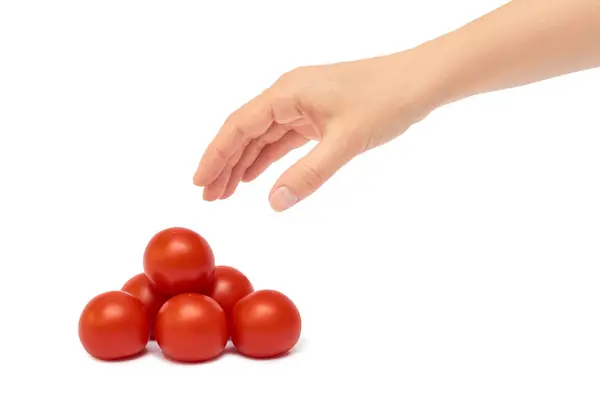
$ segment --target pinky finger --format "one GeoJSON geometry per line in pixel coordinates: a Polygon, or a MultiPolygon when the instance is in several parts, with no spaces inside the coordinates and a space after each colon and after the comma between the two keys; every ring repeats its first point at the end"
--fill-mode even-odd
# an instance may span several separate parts
{"type": "Polygon", "coordinates": [[[275,142],[266,146],[251,166],[246,171],[242,179],[245,182],[249,182],[255,179],[263,173],[269,166],[283,157],[291,151],[302,146],[308,142],[308,139],[301,135],[293,131],[289,131],[282,138],[275,142]]]}

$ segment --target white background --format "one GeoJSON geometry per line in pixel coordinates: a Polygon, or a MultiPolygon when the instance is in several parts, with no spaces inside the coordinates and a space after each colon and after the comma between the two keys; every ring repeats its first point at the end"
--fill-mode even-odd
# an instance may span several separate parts
{"type": "Polygon", "coordinates": [[[438,110],[400,138],[353,161],[308,200],[286,213],[273,213],[266,197],[277,176],[305,151],[297,151],[226,201],[206,204],[191,179],[202,152],[228,114],[272,83],[282,73],[297,66],[359,58],[402,50],[449,31],[504,3],[500,1],[375,1],[362,2],[212,1],[4,1],[0,5],[0,328],[1,396],[76,394],[83,396],[153,395],[292,396],[310,393],[413,396],[600,396],[600,155],[600,69],[528,86],[472,98],[438,110]],[[250,277],[256,288],[279,289],[295,301],[304,317],[302,340],[290,356],[274,361],[253,361],[231,354],[206,365],[178,365],[163,360],[155,345],[139,360],[107,364],[88,357],[78,341],[77,324],[82,307],[97,293],[119,288],[128,278],[142,270],[142,251],[151,235],[168,226],[188,226],[203,234],[213,247],[218,263],[237,267],[250,277]]]}

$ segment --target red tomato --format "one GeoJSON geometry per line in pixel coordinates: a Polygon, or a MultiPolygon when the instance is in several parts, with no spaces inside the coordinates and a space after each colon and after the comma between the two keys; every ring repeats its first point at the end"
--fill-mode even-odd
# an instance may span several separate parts
{"type": "Polygon", "coordinates": [[[179,227],[165,229],[157,234],[148,242],[144,255],[144,272],[157,289],[165,295],[172,296],[183,293],[189,293],[203,292],[207,290],[214,273],[214,256],[211,248],[204,238],[194,231],[179,227]]]}
{"type": "Polygon", "coordinates": [[[245,275],[235,268],[227,266],[216,266],[215,272],[208,295],[218,302],[228,316],[230,315],[234,305],[242,298],[254,291],[253,285],[245,275]]]}
{"type": "Polygon", "coordinates": [[[238,351],[243,355],[256,358],[268,358],[281,355],[292,349],[299,340],[301,331],[301,318],[298,310],[294,303],[286,296],[278,291],[270,290],[259,290],[248,295],[237,302],[233,309],[231,329],[231,340],[238,351]]]}
{"type": "Polygon", "coordinates": [[[85,350],[91,355],[102,360],[115,360],[130,357],[142,352],[145,348],[149,340],[150,330],[149,320],[144,306],[141,301],[125,291],[109,291],[94,297],[84,308],[79,321],[79,338],[85,350]]]}
{"type": "Polygon", "coordinates": [[[220,355],[224,350],[229,337],[225,313],[218,303],[211,298],[200,294],[192,293],[178,295],[168,300],[162,307],[157,315],[155,332],[156,340],[164,355],[172,360],[184,362],[198,362],[212,359],[220,355]]]}
{"type": "Polygon", "coordinates": [[[129,293],[140,300],[144,305],[147,311],[150,324],[150,339],[154,339],[154,325],[156,316],[161,307],[166,301],[168,297],[157,291],[157,290],[144,273],[141,273],[133,277],[126,282],[121,289],[124,291],[129,293]]]}

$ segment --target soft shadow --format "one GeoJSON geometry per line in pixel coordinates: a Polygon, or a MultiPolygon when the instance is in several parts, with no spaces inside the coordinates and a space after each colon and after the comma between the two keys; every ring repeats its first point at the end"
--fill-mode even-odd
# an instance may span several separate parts
{"type": "Polygon", "coordinates": [[[150,341],[147,346],[146,349],[148,352],[148,353],[153,355],[158,354],[162,354],[162,352],[156,341],[150,341]]]}
{"type": "MultiPolygon", "coordinates": [[[[222,359],[227,355],[237,356],[247,360],[258,361],[273,361],[289,357],[301,353],[306,346],[306,340],[302,337],[295,346],[289,351],[276,356],[263,358],[257,358],[245,356],[237,350],[231,341],[228,342],[224,350],[220,355],[208,360],[187,362],[174,360],[166,356],[155,341],[150,341],[142,354],[150,354],[165,362],[183,366],[193,366],[212,363],[222,359]]],[[[134,357],[128,359],[133,359],[134,357]]]]}
{"type": "Polygon", "coordinates": [[[138,353],[134,355],[126,357],[115,359],[100,359],[92,356],[93,359],[98,362],[116,363],[119,362],[126,362],[138,359],[148,354],[149,352],[148,347],[145,348],[145,349],[138,353]]]}
{"type": "Polygon", "coordinates": [[[306,346],[307,342],[308,341],[304,338],[300,338],[300,339],[293,349],[291,350],[300,352],[304,350],[306,346]]]}
{"type": "Polygon", "coordinates": [[[166,362],[173,364],[184,366],[194,366],[211,363],[215,362],[219,360],[224,357],[224,352],[217,356],[208,360],[196,361],[181,361],[175,360],[167,356],[162,352],[158,346],[156,346],[156,351],[152,353],[159,359],[166,362]]]}
{"type": "Polygon", "coordinates": [[[301,338],[295,346],[290,350],[279,355],[270,357],[259,358],[246,356],[240,353],[230,341],[224,350],[224,354],[227,354],[241,357],[248,360],[257,361],[274,361],[289,357],[300,353],[305,348],[306,344],[305,339],[301,338]]]}

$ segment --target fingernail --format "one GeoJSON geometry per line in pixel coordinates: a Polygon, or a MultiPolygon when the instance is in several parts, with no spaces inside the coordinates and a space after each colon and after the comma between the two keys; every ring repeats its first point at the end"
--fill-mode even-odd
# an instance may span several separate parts
{"type": "Polygon", "coordinates": [[[289,208],[294,205],[298,201],[298,197],[286,186],[281,186],[273,193],[270,199],[271,204],[272,208],[276,211],[283,211],[289,208]]]}

